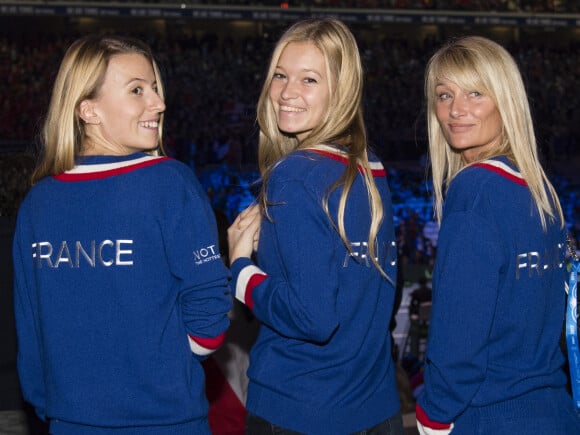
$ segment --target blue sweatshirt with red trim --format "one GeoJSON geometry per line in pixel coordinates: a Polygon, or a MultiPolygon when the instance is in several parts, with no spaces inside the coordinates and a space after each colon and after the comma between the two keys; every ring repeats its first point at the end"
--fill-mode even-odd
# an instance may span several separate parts
{"type": "MultiPolygon", "coordinates": [[[[371,162],[374,177],[384,205],[384,217],[377,239],[377,258],[389,278],[384,278],[370,261],[367,242],[370,223],[369,201],[362,177],[358,175],[348,198],[345,215],[345,225],[351,252],[347,249],[323,208],[323,200],[345,169],[345,155],[333,147],[321,146],[313,150],[296,151],[282,159],[272,171],[267,190],[269,220],[262,218],[256,265],[248,258],[239,258],[232,265],[236,297],[250,307],[261,322],[261,329],[250,355],[247,410],[275,424],[298,432],[310,434],[347,434],[373,426],[396,414],[400,408],[395,379],[395,367],[391,354],[390,322],[395,294],[396,256],[391,199],[384,168],[375,157],[371,162]]],[[[341,188],[330,194],[328,206],[331,217],[336,222],[341,188]]]]}
{"type": "Polygon", "coordinates": [[[43,179],[31,189],[20,209],[14,241],[15,306],[18,340],[18,367],[24,398],[33,405],[40,416],[49,420],[53,434],[176,434],[209,433],[207,418],[208,404],[204,394],[204,375],[200,360],[220,346],[229,325],[228,312],[232,305],[229,283],[230,274],[219,255],[217,230],[214,215],[204,191],[189,168],[175,160],[138,153],[127,156],[99,156],[83,158],[71,171],[43,179]]]}
{"type": "Polygon", "coordinates": [[[418,399],[417,416],[426,433],[448,433],[452,424],[469,408],[475,407],[479,409],[523,396],[527,393],[544,388],[563,388],[567,380],[563,371],[564,358],[559,346],[565,310],[565,234],[558,219],[554,223],[547,219],[547,232],[543,231],[539,215],[526,182],[514,166],[503,156],[469,166],[458,173],[451,183],[445,200],[433,280],[433,300],[424,374],[424,390],[418,399]]]}

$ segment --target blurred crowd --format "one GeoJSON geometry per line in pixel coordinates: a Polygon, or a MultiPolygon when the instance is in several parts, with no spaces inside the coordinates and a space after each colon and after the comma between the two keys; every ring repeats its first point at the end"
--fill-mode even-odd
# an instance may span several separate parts
{"type": "MultiPolygon", "coordinates": [[[[234,166],[254,163],[256,159],[257,130],[255,123],[255,105],[265,69],[265,60],[270,56],[271,42],[267,37],[222,38],[210,33],[200,36],[167,38],[151,34],[139,35],[153,46],[163,72],[166,86],[167,113],[164,139],[171,154],[198,167],[225,161],[234,166]]],[[[419,43],[408,40],[380,38],[359,41],[366,72],[366,91],[364,106],[370,143],[384,160],[401,160],[416,159],[426,151],[423,105],[423,71],[428,58],[442,42],[429,37],[419,43]]],[[[579,143],[580,108],[580,43],[556,46],[527,45],[524,41],[508,47],[520,64],[525,75],[538,130],[539,143],[548,162],[555,159],[569,160],[579,143]]],[[[0,141],[30,142],[36,139],[44,111],[47,107],[52,81],[65,48],[76,35],[50,35],[29,33],[19,38],[0,35],[0,73],[5,84],[0,89],[0,141]]]]}
{"type": "MultiPolygon", "coordinates": [[[[191,5],[219,5],[242,6],[270,6],[299,7],[334,8],[347,8],[352,9],[356,8],[375,9],[426,9],[445,10],[515,12],[532,12],[541,13],[545,12],[566,13],[574,13],[580,10],[577,0],[285,0],[183,0],[179,1],[171,0],[116,0],[120,3],[141,3],[172,4],[179,3],[191,5]]],[[[104,2],[111,0],[92,0],[104,2]]]]}

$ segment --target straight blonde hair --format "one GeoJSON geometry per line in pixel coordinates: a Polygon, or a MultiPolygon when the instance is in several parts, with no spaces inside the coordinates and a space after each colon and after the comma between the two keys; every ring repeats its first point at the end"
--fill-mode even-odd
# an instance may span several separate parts
{"type": "Polygon", "coordinates": [[[266,216],[268,203],[266,193],[270,173],[274,165],[283,157],[296,150],[310,148],[322,144],[335,144],[347,153],[348,163],[343,175],[334,183],[323,202],[322,206],[349,251],[351,248],[344,224],[344,217],[348,196],[361,167],[361,172],[367,191],[371,216],[371,222],[368,239],[369,253],[375,267],[386,277],[376,258],[377,248],[376,238],[383,219],[383,205],[370,168],[367,150],[367,140],[362,109],[363,79],[363,70],[357,43],[353,35],[346,25],[337,19],[326,18],[322,19],[308,19],[297,22],[284,33],[274,48],[267,74],[257,105],[257,120],[260,127],[259,144],[259,166],[262,177],[262,186],[260,196],[260,204],[266,216]],[[330,109],[320,124],[316,126],[303,141],[299,141],[295,135],[286,134],[278,128],[276,116],[269,94],[276,67],[283,51],[291,43],[311,43],[320,50],[324,57],[326,65],[326,73],[329,80],[330,109]],[[339,187],[343,188],[339,202],[338,216],[336,222],[331,218],[328,207],[328,196],[339,187]]]}
{"type": "Polygon", "coordinates": [[[553,222],[558,217],[563,228],[564,222],[562,210],[556,191],[548,179],[539,160],[533,123],[527,95],[520,71],[512,56],[500,45],[486,38],[477,36],[467,36],[449,42],[435,53],[428,62],[425,77],[425,94],[427,101],[427,123],[435,202],[434,206],[436,218],[441,222],[445,191],[456,174],[467,165],[446,140],[436,116],[436,107],[437,99],[436,86],[443,80],[451,81],[465,91],[477,91],[490,97],[499,111],[502,123],[502,136],[499,147],[479,156],[478,161],[501,155],[505,155],[515,164],[528,185],[539,213],[543,228],[546,230],[546,218],[553,222]]]}

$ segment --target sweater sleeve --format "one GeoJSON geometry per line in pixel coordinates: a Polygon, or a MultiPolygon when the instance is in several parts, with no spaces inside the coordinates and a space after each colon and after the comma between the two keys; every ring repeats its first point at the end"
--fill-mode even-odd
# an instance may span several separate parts
{"type": "Polygon", "coordinates": [[[492,224],[472,210],[459,210],[446,214],[442,223],[433,286],[433,304],[430,323],[424,376],[425,382],[423,393],[418,400],[418,410],[425,413],[424,424],[428,422],[452,423],[469,405],[485,378],[488,367],[487,347],[496,307],[502,264],[505,260],[499,236],[492,224]]]}
{"type": "Polygon", "coordinates": [[[203,358],[217,350],[224,341],[229,322],[228,313],[232,306],[232,301],[229,283],[230,274],[223,261],[220,254],[215,216],[207,198],[198,182],[193,177],[186,180],[185,185],[180,188],[176,187],[169,198],[166,217],[168,224],[164,231],[166,241],[166,252],[172,273],[179,278],[178,298],[191,351],[198,357],[203,358]]]}
{"type": "Polygon", "coordinates": [[[263,219],[260,237],[259,258],[267,258],[268,264],[273,267],[265,272],[247,259],[239,259],[232,266],[237,298],[248,306],[260,320],[282,335],[293,338],[317,342],[323,342],[329,339],[338,326],[336,300],[338,288],[337,265],[340,261],[333,234],[334,230],[322,207],[320,198],[300,181],[293,180],[282,183],[270,182],[268,198],[272,205],[268,209],[271,220],[263,219]]]}
{"type": "Polygon", "coordinates": [[[42,356],[38,318],[38,306],[34,291],[34,287],[32,282],[33,274],[30,251],[31,247],[30,243],[25,240],[25,214],[23,206],[19,218],[19,223],[15,233],[13,248],[14,274],[14,304],[18,346],[17,364],[20,384],[24,399],[34,407],[37,414],[41,419],[45,420],[46,401],[45,380],[42,361],[42,356]]]}

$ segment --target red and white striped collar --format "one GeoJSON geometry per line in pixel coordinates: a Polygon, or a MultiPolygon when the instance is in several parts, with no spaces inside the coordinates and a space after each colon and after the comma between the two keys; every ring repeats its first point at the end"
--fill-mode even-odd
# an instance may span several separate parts
{"type": "Polygon", "coordinates": [[[72,169],[60,174],[52,177],[60,181],[73,182],[102,179],[117,175],[123,174],[170,159],[164,156],[156,156],[144,155],[139,157],[125,160],[114,161],[105,163],[100,163],[90,164],[82,163],[77,165],[72,169]]]}
{"type": "MultiPolygon", "coordinates": [[[[317,154],[322,155],[345,164],[349,163],[348,162],[348,158],[345,152],[335,147],[328,145],[322,144],[315,147],[304,148],[305,151],[313,152],[317,154]]],[[[386,176],[386,171],[383,165],[380,161],[369,161],[369,165],[373,176],[378,177],[382,177],[386,176]]],[[[359,164],[359,170],[363,171],[362,165],[359,164]]]]}
{"type": "Polygon", "coordinates": [[[475,163],[471,166],[477,166],[489,170],[498,174],[518,184],[523,186],[527,186],[527,182],[520,173],[501,160],[490,159],[481,162],[475,163]]]}

